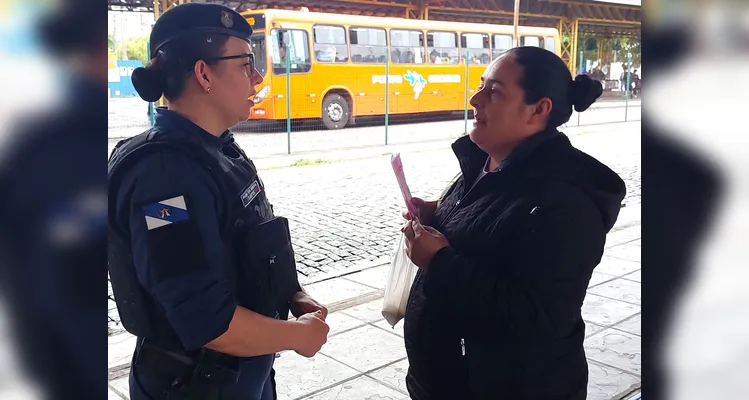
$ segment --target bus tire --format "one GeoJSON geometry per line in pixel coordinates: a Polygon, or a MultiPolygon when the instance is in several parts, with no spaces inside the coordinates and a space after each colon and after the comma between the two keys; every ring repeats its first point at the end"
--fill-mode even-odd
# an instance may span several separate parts
{"type": "Polygon", "coordinates": [[[322,121],[329,130],[335,130],[344,128],[349,123],[350,115],[350,109],[348,101],[342,96],[338,94],[332,93],[325,96],[322,108],[322,121]]]}

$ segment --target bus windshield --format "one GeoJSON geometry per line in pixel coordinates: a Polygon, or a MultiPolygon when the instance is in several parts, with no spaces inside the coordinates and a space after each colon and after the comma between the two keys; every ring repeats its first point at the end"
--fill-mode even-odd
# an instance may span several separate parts
{"type": "Polygon", "coordinates": [[[255,59],[256,68],[261,75],[261,76],[265,77],[268,68],[265,35],[264,33],[260,33],[251,35],[251,42],[252,52],[254,53],[255,59]]]}

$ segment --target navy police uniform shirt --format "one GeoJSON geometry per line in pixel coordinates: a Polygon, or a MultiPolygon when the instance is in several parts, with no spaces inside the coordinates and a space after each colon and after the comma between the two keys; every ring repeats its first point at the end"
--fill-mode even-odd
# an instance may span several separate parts
{"type": "MultiPolygon", "coordinates": [[[[233,275],[235,268],[232,264],[232,241],[221,237],[223,224],[228,214],[235,226],[247,223],[254,224],[272,219],[273,213],[254,165],[239,148],[228,130],[220,138],[212,135],[173,111],[159,109],[153,129],[155,137],[198,144],[218,158],[226,191],[237,194],[228,203],[213,176],[193,158],[177,149],[148,154],[124,174],[117,196],[116,222],[131,237],[134,262],[139,282],[158,304],[162,306],[168,322],[174,330],[182,347],[188,351],[197,350],[227,331],[237,305],[233,275]]],[[[270,394],[269,378],[274,359],[273,355],[240,359],[240,383],[228,390],[249,399],[265,400],[270,394]]],[[[149,379],[139,375],[141,381],[149,379]]]]}

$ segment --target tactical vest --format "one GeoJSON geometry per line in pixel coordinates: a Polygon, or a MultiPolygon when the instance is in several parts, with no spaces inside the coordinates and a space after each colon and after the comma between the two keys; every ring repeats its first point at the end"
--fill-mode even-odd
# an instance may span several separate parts
{"type": "Polygon", "coordinates": [[[136,336],[149,338],[153,343],[172,349],[178,342],[176,334],[168,323],[163,310],[151,297],[139,283],[134,264],[129,233],[118,228],[116,221],[117,193],[125,173],[136,163],[147,155],[168,149],[181,151],[208,172],[220,190],[224,213],[220,214],[221,237],[229,251],[230,265],[225,272],[238,304],[268,317],[286,319],[289,311],[289,303],[294,294],[300,289],[287,219],[280,217],[275,217],[262,189],[262,184],[255,171],[254,166],[241,149],[234,143],[227,145],[250,165],[255,176],[247,183],[228,175],[221,165],[223,155],[218,152],[213,152],[195,143],[154,136],[155,130],[151,129],[140,135],[119,142],[110,156],[108,172],[109,202],[108,256],[109,272],[112,288],[122,325],[127,331],[136,336]],[[251,205],[247,193],[254,193],[251,205]]]}

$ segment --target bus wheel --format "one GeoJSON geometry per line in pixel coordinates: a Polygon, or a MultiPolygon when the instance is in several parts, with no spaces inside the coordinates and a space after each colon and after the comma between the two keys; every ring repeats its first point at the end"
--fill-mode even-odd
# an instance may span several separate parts
{"type": "Polygon", "coordinates": [[[343,97],[337,94],[328,94],[324,99],[323,103],[322,116],[323,121],[326,127],[331,130],[335,130],[343,128],[348,124],[350,117],[350,113],[348,101],[343,97]]]}

